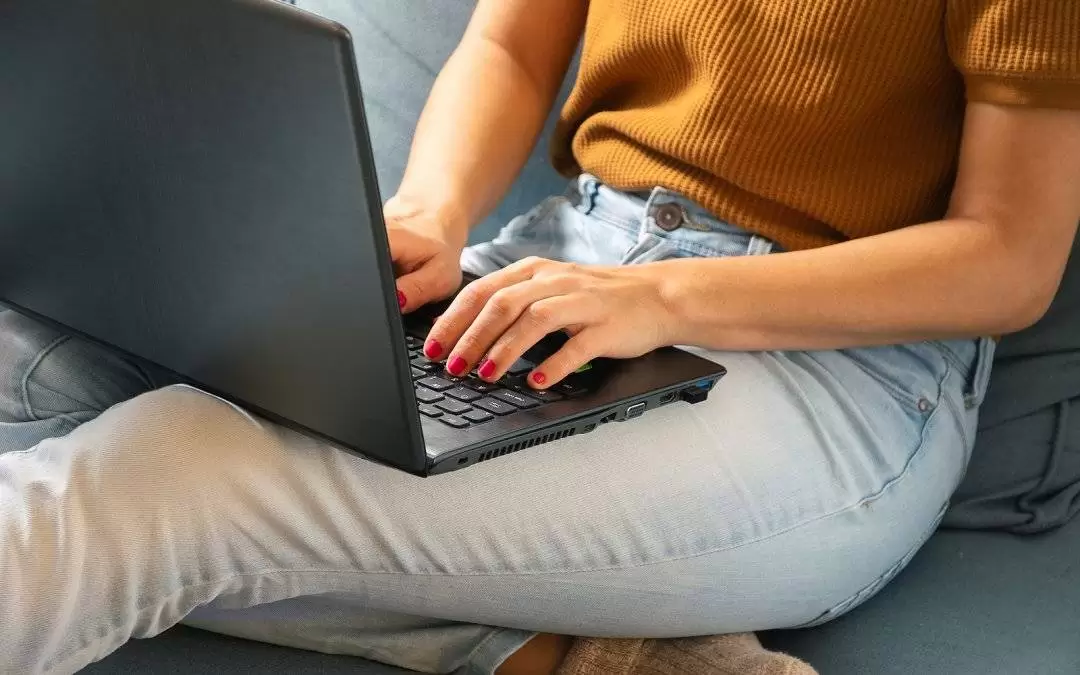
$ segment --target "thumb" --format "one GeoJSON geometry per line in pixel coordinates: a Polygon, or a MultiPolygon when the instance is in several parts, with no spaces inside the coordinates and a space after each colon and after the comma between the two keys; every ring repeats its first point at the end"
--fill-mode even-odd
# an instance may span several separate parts
{"type": "Polygon", "coordinates": [[[455,266],[451,267],[437,262],[431,261],[397,279],[398,302],[403,312],[409,313],[429,303],[444,299],[457,289],[460,283],[460,270],[455,266]]]}

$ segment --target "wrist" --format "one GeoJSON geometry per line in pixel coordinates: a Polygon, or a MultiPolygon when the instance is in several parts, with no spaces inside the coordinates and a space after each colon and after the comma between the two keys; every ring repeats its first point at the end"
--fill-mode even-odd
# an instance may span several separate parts
{"type": "Polygon", "coordinates": [[[403,227],[438,239],[459,250],[464,248],[467,242],[471,225],[462,212],[449,201],[437,206],[427,200],[414,197],[403,192],[399,192],[388,200],[384,206],[384,217],[388,227],[403,227]]]}
{"type": "Polygon", "coordinates": [[[643,265],[638,268],[652,283],[664,315],[665,335],[667,344],[701,345],[703,336],[702,332],[703,326],[699,325],[700,312],[694,300],[704,290],[697,287],[701,271],[694,269],[693,261],[685,260],[670,260],[643,265]]]}

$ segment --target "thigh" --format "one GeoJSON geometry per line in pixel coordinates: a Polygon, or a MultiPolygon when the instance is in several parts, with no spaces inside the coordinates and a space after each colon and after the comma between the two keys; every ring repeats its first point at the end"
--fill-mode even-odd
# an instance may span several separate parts
{"type": "Polygon", "coordinates": [[[72,337],[11,310],[0,310],[0,453],[28,449],[44,439],[64,435],[109,407],[150,389],[154,384],[147,370],[99,347],[72,337]]]}

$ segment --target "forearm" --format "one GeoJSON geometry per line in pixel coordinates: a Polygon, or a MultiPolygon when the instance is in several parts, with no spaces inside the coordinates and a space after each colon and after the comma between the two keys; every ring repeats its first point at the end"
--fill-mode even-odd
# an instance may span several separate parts
{"type": "Polygon", "coordinates": [[[505,194],[525,163],[540,131],[552,102],[553,94],[543,91],[514,58],[498,44],[481,37],[467,37],[447,63],[437,80],[418,125],[404,178],[398,193],[387,205],[388,216],[407,218],[420,215],[434,226],[441,227],[451,240],[464,244],[470,227],[485,218],[505,194]]]}
{"type": "Polygon", "coordinates": [[[1030,325],[1042,315],[1060,280],[1062,269],[1037,269],[1037,247],[1048,242],[1014,242],[994,228],[972,220],[952,219],[906,228],[894,232],[809,251],[743,258],[678,260],[656,263],[653,270],[675,317],[671,342],[727,350],[825,349],[1010,333],[1030,325]]]}

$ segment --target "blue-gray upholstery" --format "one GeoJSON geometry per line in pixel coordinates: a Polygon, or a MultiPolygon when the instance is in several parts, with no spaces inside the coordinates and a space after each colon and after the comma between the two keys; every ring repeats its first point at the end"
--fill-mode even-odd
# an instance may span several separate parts
{"type": "MultiPolygon", "coordinates": [[[[825,675],[940,673],[952,675],[993,675],[1079,673],[1080,664],[1080,521],[1038,537],[1020,538],[1005,534],[947,531],[936,534],[907,570],[878,596],[844,618],[818,629],[767,635],[767,643],[805,657],[825,675]]],[[[402,174],[412,131],[434,76],[463,31],[474,0],[300,0],[347,24],[354,34],[384,195],[392,194],[402,174]]],[[[379,675],[404,672],[350,657],[322,655],[239,640],[179,627],[151,640],[134,641],[85,672],[101,675],[125,673],[231,674],[236,673],[345,673],[379,675]]],[[[496,214],[478,230],[477,237],[489,236],[498,225],[550,194],[562,190],[562,182],[546,164],[547,134],[525,172],[496,214]]]]}

